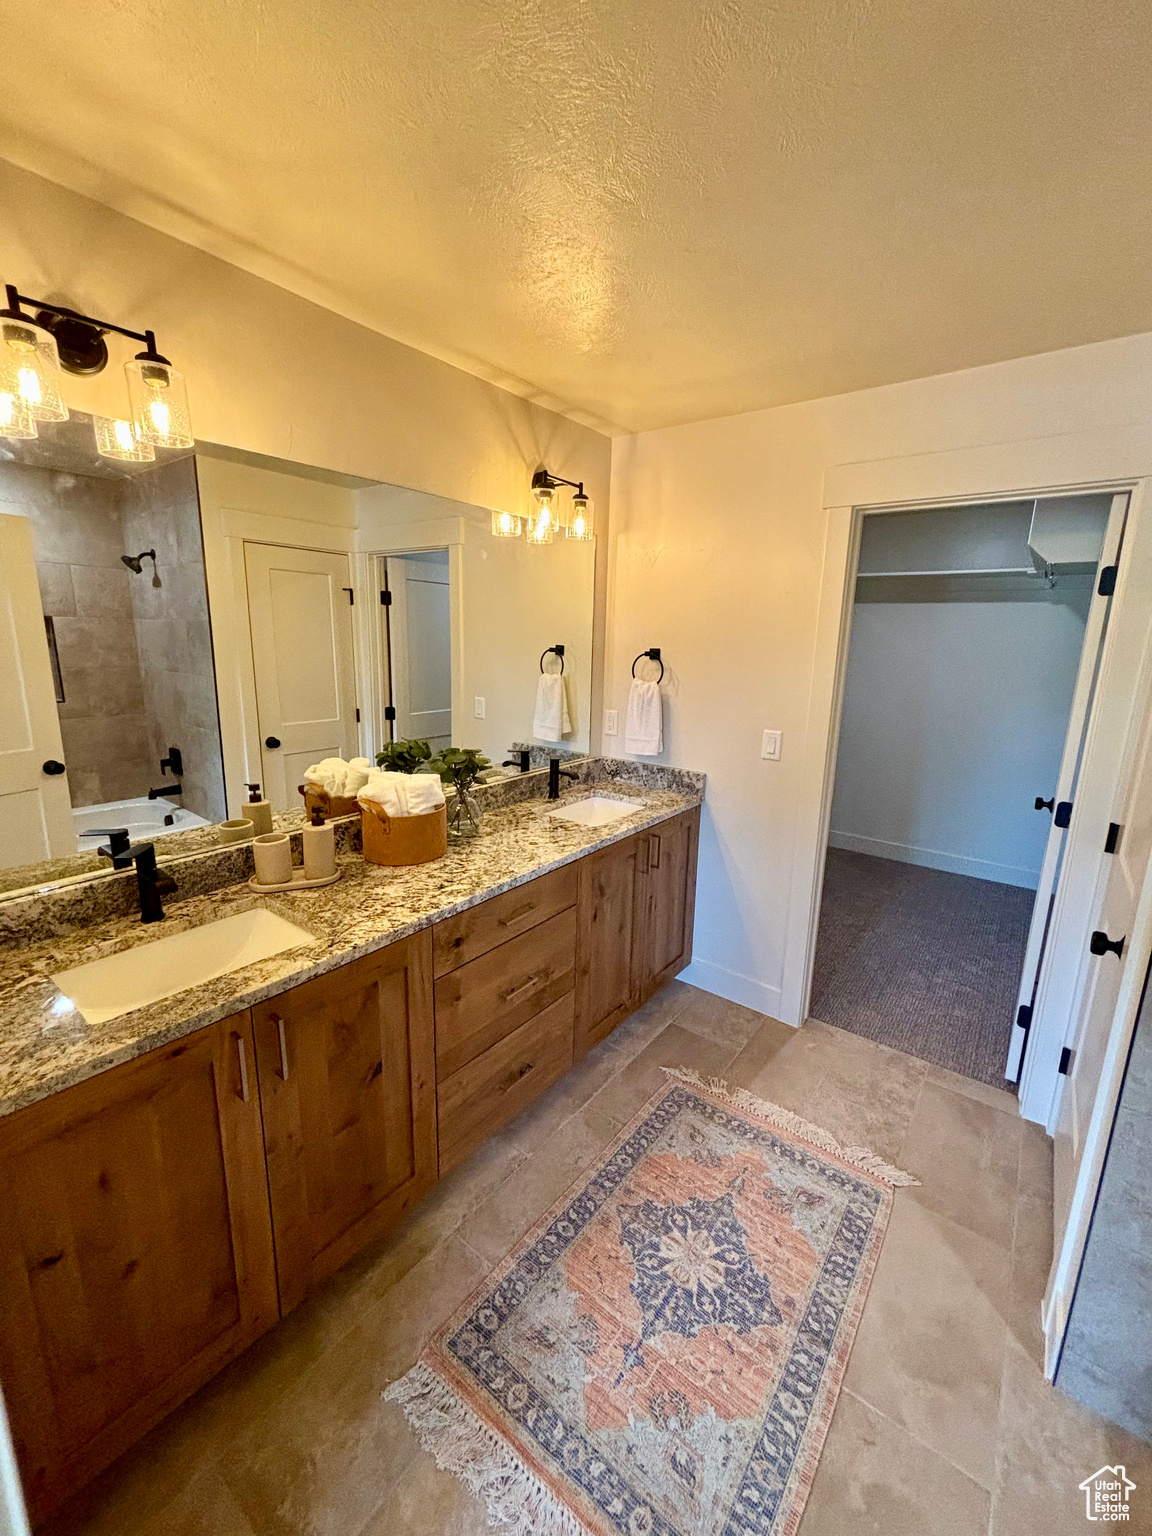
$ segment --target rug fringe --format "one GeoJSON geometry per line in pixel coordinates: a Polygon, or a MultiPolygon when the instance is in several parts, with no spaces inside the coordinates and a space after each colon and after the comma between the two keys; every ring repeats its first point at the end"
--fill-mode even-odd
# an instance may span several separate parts
{"type": "Polygon", "coordinates": [[[438,1467],[457,1476],[472,1494],[484,1500],[490,1520],[510,1529],[511,1536],[589,1536],[586,1527],[523,1462],[507,1440],[491,1431],[431,1367],[420,1361],[382,1393],[384,1400],[398,1403],[423,1448],[433,1456],[438,1467]]]}
{"type": "Polygon", "coordinates": [[[921,1181],[909,1173],[885,1161],[866,1148],[858,1146],[843,1146],[825,1130],[789,1110],[757,1096],[742,1088],[732,1088],[724,1080],[715,1077],[705,1078],[695,1069],[665,1066],[662,1070],[669,1076],[696,1087],[701,1088],[735,1106],[753,1113],[784,1131],[791,1133],[896,1187],[918,1187],[921,1181]]]}

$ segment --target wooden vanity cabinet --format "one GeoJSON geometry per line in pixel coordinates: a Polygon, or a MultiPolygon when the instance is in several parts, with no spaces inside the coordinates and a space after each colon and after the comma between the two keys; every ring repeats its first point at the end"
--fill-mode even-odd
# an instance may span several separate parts
{"type": "Polygon", "coordinates": [[[0,1371],[29,1510],[41,1520],[278,1319],[278,1307],[250,1018],[243,1012],[0,1120],[0,1371]]]}
{"type": "Polygon", "coordinates": [[[285,1314],[316,1284],[399,1221],[436,1181],[437,1165],[432,1003],[432,934],[428,929],[256,1006],[253,1017],[280,1303],[285,1314]]]}
{"type": "Polygon", "coordinates": [[[698,835],[700,811],[696,808],[659,824],[654,830],[638,835],[639,875],[642,891],[639,918],[639,1002],[646,1000],[688,965],[692,955],[698,835]]]}

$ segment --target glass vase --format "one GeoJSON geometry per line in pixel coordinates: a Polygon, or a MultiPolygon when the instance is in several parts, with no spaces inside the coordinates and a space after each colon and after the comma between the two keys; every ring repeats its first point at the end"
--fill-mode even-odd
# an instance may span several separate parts
{"type": "Polygon", "coordinates": [[[457,791],[448,813],[448,830],[451,835],[461,838],[474,836],[481,830],[482,814],[479,804],[474,796],[466,792],[457,791]]]}

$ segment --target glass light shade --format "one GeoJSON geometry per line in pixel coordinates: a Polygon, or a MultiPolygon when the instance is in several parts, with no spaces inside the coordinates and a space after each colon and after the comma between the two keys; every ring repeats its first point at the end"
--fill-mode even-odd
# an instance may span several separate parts
{"type": "Polygon", "coordinates": [[[4,318],[0,325],[0,393],[11,394],[19,399],[35,420],[62,421],[68,418],[68,409],[63,399],[57,343],[50,332],[26,319],[4,318]]]}
{"type": "Polygon", "coordinates": [[[12,439],[29,439],[38,437],[36,421],[28,407],[21,398],[10,390],[0,390],[0,437],[12,439]]]}
{"type": "Polygon", "coordinates": [[[534,488],[533,495],[536,505],[527,518],[527,538],[529,543],[542,545],[553,543],[557,524],[557,503],[555,491],[549,487],[542,486],[534,488]]]}
{"type": "Polygon", "coordinates": [[[173,448],[188,448],[194,446],[184,375],[169,364],[138,357],[125,363],[131,410],[138,439],[158,447],[173,448]]]}
{"type": "Polygon", "coordinates": [[[571,511],[566,528],[566,538],[582,541],[591,541],[594,537],[594,512],[592,502],[585,496],[576,495],[572,499],[571,511]]]}
{"type": "Polygon", "coordinates": [[[521,533],[523,520],[520,516],[503,511],[493,510],[491,514],[491,532],[493,536],[512,538],[519,537],[521,533]]]}
{"type": "Polygon", "coordinates": [[[134,423],[126,420],[94,416],[93,421],[97,449],[102,456],[112,459],[133,462],[149,462],[155,460],[155,450],[150,442],[139,440],[134,423]]]}

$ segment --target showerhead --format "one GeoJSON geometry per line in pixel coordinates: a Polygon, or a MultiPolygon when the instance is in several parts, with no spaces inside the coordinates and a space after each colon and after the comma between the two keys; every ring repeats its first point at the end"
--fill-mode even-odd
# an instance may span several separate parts
{"type": "Polygon", "coordinates": [[[155,549],[144,551],[136,556],[122,555],[121,560],[132,572],[138,574],[142,573],[142,561],[146,558],[151,558],[153,565],[153,572],[152,585],[156,588],[162,587],[162,583],[157,571],[155,549]]]}
{"type": "Polygon", "coordinates": [[[121,556],[122,561],[133,573],[140,574],[142,571],[141,557],[134,557],[126,554],[121,556]]]}

